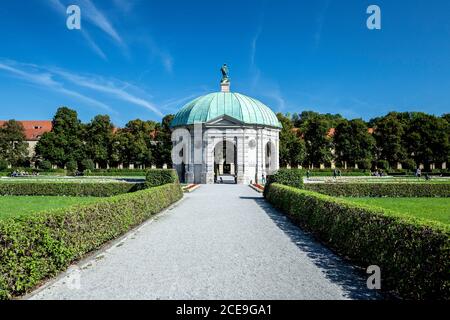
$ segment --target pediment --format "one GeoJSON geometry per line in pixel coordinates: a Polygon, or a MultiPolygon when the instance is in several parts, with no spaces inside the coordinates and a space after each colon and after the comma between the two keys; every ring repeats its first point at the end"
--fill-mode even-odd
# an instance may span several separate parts
{"type": "Polygon", "coordinates": [[[210,127],[215,126],[220,127],[237,126],[241,126],[244,124],[243,122],[239,120],[234,118],[227,115],[223,115],[206,122],[206,126],[210,127]]]}

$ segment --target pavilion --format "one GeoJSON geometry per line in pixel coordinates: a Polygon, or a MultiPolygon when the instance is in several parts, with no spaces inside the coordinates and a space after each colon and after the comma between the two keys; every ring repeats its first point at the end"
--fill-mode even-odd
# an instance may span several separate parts
{"type": "Polygon", "coordinates": [[[227,66],[223,65],[222,72],[221,91],[208,94],[197,98],[186,104],[176,115],[171,123],[173,148],[172,156],[174,165],[182,182],[188,183],[211,184],[226,178],[238,184],[248,184],[252,182],[260,182],[269,174],[279,168],[279,134],[281,125],[275,114],[268,106],[257,100],[239,93],[230,92],[230,83],[227,66]],[[176,161],[173,157],[181,159],[176,161]]]}

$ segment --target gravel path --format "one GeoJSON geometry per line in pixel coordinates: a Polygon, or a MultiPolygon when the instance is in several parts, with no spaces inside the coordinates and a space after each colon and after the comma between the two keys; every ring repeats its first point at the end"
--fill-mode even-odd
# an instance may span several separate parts
{"type": "Polygon", "coordinates": [[[262,199],[261,195],[246,186],[234,185],[203,185],[172,208],[115,243],[109,248],[87,259],[25,298],[36,299],[371,299],[376,297],[365,288],[365,279],[350,266],[296,227],[284,216],[275,210],[262,199]]]}

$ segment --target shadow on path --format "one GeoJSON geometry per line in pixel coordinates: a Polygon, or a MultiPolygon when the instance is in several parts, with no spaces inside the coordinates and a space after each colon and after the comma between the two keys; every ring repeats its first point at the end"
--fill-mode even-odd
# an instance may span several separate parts
{"type": "Polygon", "coordinates": [[[258,196],[252,197],[247,197],[241,196],[240,199],[255,201],[275,223],[291,240],[300,250],[304,251],[314,264],[322,270],[327,278],[334,283],[342,287],[347,297],[351,299],[363,300],[384,299],[380,294],[371,290],[367,289],[365,274],[348,263],[334,253],[316,240],[312,235],[304,231],[294,224],[288,217],[277,210],[263,198],[258,196]]]}

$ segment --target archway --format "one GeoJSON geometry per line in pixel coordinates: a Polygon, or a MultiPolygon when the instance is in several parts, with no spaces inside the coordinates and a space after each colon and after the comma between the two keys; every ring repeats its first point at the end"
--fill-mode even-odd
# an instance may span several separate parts
{"type": "Polygon", "coordinates": [[[235,143],[231,141],[227,140],[223,140],[215,145],[213,152],[214,164],[214,183],[237,183],[237,149],[235,143]]]}

